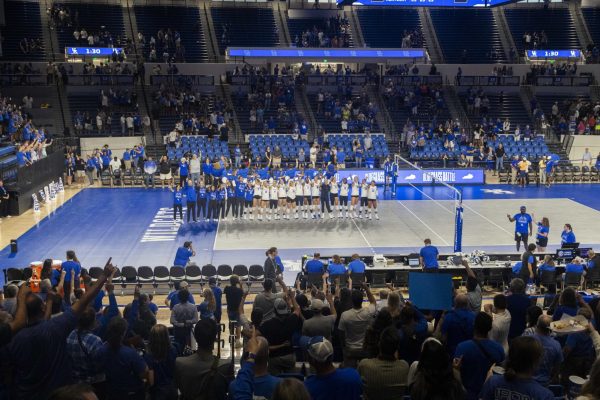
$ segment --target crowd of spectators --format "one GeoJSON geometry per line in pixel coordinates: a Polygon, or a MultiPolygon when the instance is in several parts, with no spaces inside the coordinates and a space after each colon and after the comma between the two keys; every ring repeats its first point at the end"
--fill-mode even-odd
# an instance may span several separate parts
{"type": "MultiPolygon", "coordinates": [[[[571,100],[557,101],[553,104],[549,115],[538,112],[535,115],[554,128],[556,134],[600,134],[600,103],[595,103],[587,99],[575,99],[571,100]]],[[[540,110],[538,106],[535,110],[540,110]]]]}
{"type": "Polygon", "coordinates": [[[352,86],[346,85],[346,93],[339,93],[336,95],[329,92],[320,90],[317,94],[317,115],[323,115],[326,119],[340,121],[340,132],[361,132],[370,131],[375,122],[375,120],[378,110],[377,106],[370,101],[366,90],[362,91],[359,96],[352,96],[352,86]]]}
{"type": "Polygon", "coordinates": [[[417,28],[413,30],[405,30],[402,35],[401,48],[423,48],[424,38],[421,29],[417,28]]]}
{"type": "MultiPolygon", "coordinates": [[[[526,293],[524,280],[513,278],[508,291],[494,296],[492,303],[482,306],[483,283],[463,260],[467,276],[466,289],[454,289],[452,309],[444,312],[424,310],[404,299],[401,291],[391,285],[380,291],[377,299],[367,284],[359,282],[342,283],[342,277],[364,273],[365,266],[357,256],[346,266],[337,256],[326,266],[317,254],[305,264],[294,289],[284,284],[276,249],[267,251],[263,288],[252,300],[236,275],[221,284],[211,277],[197,302],[186,281],[178,282],[163,302],[170,311],[169,326],[157,322],[158,305],[136,285],[131,302],[120,310],[114,288],[115,267],[108,261],[102,273],[93,281],[70,250],[60,268],[54,270],[50,259],[43,264],[39,293],[33,293],[27,285],[8,284],[0,298],[0,343],[5,367],[12,377],[12,383],[1,388],[16,398],[63,399],[85,398],[114,399],[176,399],[249,400],[256,397],[279,400],[321,400],[398,399],[407,394],[412,400],[529,398],[539,400],[553,400],[555,391],[573,390],[581,400],[597,399],[600,395],[600,336],[595,325],[600,315],[600,303],[597,298],[588,304],[573,288],[565,288],[544,311],[526,293]],[[243,349],[237,374],[233,358],[222,359],[214,353],[221,334],[220,322],[233,321],[229,326],[231,348],[243,349]],[[581,319],[584,329],[556,337],[550,323],[565,317],[581,319]],[[310,282],[309,274],[323,275],[323,284],[310,282]],[[588,378],[582,386],[570,377],[588,378]],[[227,320],[223,317],[222,307],[227,309],[227,320]],[[252,303],[251,311],[246,309],[247,300],[252,303]]],[[[422,265],[435,273],[432,259],[422,251],[422,265]]],[[[191,247],[181,249],[193,254],[191,247]]]]}
{"type": "Polygon", "coordinates": [[[16,151],[17,163],[19,167],[27,166],[47,156],[47,149],[52,143],[52,136],[45,128],[34,125],[30,112],[33,106],[34,100],[30,95],[25,95],[19,104],[11,98],[0,95],[0,136],[3,140],[11,143],[16,146],[16,151]]]}
{"type": "Polygon", "coordinates": [[[161,28],[156,32],[156,37],[152,35],[147,41],[146,37],[140,32],[137,33],[137,43],[141,50],[146,54],[150,62],[163,62],[167,63],[174,62],[185,62],[185,47],[181,42],[181,36],[178,30],[169,28],[161,28]]]}
{"type": "Polygon", "coordinates": [[[47,14],[52,28],[62,31],[73,29],[72,38],[72,45],[96,47],[114,47],[123,48],[126,54],[133,52],[133,44],[131,40],[120,34],[116,35],[110,31],[107,27],[102,26],[96,31],[89,31],[79,23],[79,10],[72,11],[68,4],[54,2],[51,6],[47,8],[47,14]]]}
{"type": "Polygon", "coordinates": [[[309,27],[299,35],[295,35],[294,41],[295,47],[312,47],[341,48],[350,46],[350,25],[348,20],[344,16],[338,15],[323,20],[320,24],[309,27]]]}
{"type": "Polygon", "coordinates": [[[544,30],[540,32],[525,32],[522,37],[522,41],[524,49],[526,50],[547,49],[548,43],[548,38],[544,30]]]}

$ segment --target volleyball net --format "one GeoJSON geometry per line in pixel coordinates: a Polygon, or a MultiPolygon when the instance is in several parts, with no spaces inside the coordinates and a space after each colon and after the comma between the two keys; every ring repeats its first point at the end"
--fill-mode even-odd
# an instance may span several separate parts
{"type": "Polygon", "coordinates": [[[454,252],[462,252],[463,211],[464,213],[462,202],[462,191],[457,187],[445,182],[449,178],[443,174],[451,174],[442,170],[429,171],[398,155],[394,155],[394,166],[399,170],[410,170],[414,172],[405,178],[402,184],[407,185],[414,190],[413,198],[416,199],[431,201],[454,216],[454,252]],[[419,184],[413,183],[413,181],[420,182],[419,184]]]}

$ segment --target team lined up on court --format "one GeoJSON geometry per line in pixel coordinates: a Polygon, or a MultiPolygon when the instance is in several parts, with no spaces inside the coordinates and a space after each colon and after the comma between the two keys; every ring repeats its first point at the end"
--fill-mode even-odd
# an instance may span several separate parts
{"type": "Polygon", "coordinates": [[[235,181],[224,178],[220,181],[214,179],[213,184],[206,183],[203,176],[195,182],[191,179],[170,188],[173,192],[174,218],[183,220],[183,204],[187,207],[187,222],[202,220],[225,221],[230,217],[234,220],[254,220],[261,221],[301,219],[325,219],[327,214],[329,219],[340,218],[379,219],[377,207],[378,188],[373,180],[369,183],[365,178],[361,182],[356,175],[351,181],[345,178],[338,182],[335,177],[317,176],[313,179],[300,176],[293,178],[287,176],[277,179],[270,178],[261,180],[257,177],[244,178],[240,176],[235,181]]]}

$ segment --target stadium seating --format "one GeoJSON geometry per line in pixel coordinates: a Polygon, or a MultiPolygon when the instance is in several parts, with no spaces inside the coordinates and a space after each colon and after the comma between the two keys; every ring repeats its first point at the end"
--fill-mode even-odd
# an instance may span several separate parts
{"type": "Polygon", "coordinates": [[[181,146],[175,149],[171,148],[167,148],[167,155],[170,160],[178,160],[185,155],[185,153],[201,154],[203,161],[207,156],[212,160],[218,159],[222,156],[230,157],[230,155],[227,142],[221,142],[217,140],[210,140],[205,136],[183,136],[181,139],[181,146]]]}
{"type": "Polygon", "coordinates": [[[270,147],[271,151],[277,146],[281,149],[283,156],[283,161],[292,161],[296,159],[299,149],[303,148],[305,153],[308,157],[310,146],[306,140],[294,140],[292,135],[249,135],[249,143],[250,149],[253,159],[259,158],[264,156],[267,147],[270,147]]]}
{"type": "MultiPolygon", "coordinates": [[[[530,141],[523,141],[515,142],[513,135],[499,135],[496,141],[492,140],[487,142],[489,146],[496,147],[499,142],[503,144],[508,158],[515,156],[524,156],[533,161],[537,161],[541,157],[549,154],[549,150],[544,140],[544,136],[536,136],[530,141]]],[[[460,154],[466,151],[466,146],[459,146],[455,147],[454,151],[448,151],[443,146],[443,141],[440,139],[432,139],[427,141],[425,146],[422,151],[415,149],[411,150],[410,157],[414,160],[440,160],[443,155],[447,155],[448,159],[455,160],[460,156],[460,154]]]]}
{"type": "Polygon", "coordinates": [[[600,44],[600,8],[581,8],[585,21],[585,23],[591,36],[593,41],[596,45],[600,44]]]}
{"type": "Polygon", "coordinates": [[[225,50],[228,46],[247,46],[270,47],[279,45],[279,38],[272,8],[242,8],[212,7],[211,12],[216,36],[219,43],[221,54],[224,54],[225,50]],[[252,35],[247,33],[252,32],[252,35]]]}
{"type": "MultiPolygon", "coordinates": [[[[527,125],[532,126],[532,120],[518,93],[506,93],[501,96],[497,93],[487,93],[486,95],[490,102],[490,105],[488,115],[488,121],[490,118],[495,122],[499,117],[503,122],[507,117],[511,124],[511,129],[514,129],[519,124],[522,130],[527,125]]],[[[474,124],[480,124],[483,118],[470,115],[470,121],[474,124]]],[[[466,110],[466,94],[461,94],[460,96],[463,100],[463,104],[466,110]]]]}
{"type": "Polygon", "coordinates": [[[16,148],[15,146],[10,145],[5,147],[0,147],[0,168],[1,174],[0,179],[8,180],[12,178],[16,172],[17,165],[16,148]]]}
{"type": "MultiPolygon", "coordinates": [[[[317,94],[307,94],[308,99],[311,106],[317,123],[327,132],[333,132],[331,133],[341,132],[341,127],[340,120],[326,117],[322,114],[317,114],[317,94]]],[[[360,133],[367,129],[375,133],[379,128],[375,119],[371,127],[367,120],[361,124],[357,121],[350,121],[348,125],[348,131],[356,133],[360,133]]],[[[339,101],[343,105],[345,102],[343,98],[339,101]]],[[[341,96],[333,96],[339,100],[341,96]]],[[[366,105],[362,105],[361,109],[367,106],[366,105]]],[[[353,96],[355,99],[357,96],[353,96]]]]}
{"type": "MultiPolygon", "coordinates": [[[[352,144],[355,140],[359,140],[364,149],[364,137],[367,135],[361,134],[328,134],[327,138],[330,147],[336,147],[336,149],[343,148],[349,159],[354,159],[352,148],[352,144]]],[[[370,158],[382,158],[386,157],[390,154],[384,134],[372,134],[372,148],[364,152],[363,156],[365,159],[370,158]]]]}
{"type": "MultiPolygon", "coordinates": [[[[400,48],[404,31],[422,30],[417,9],[413,8],[368,8],[356,8],[357,16],[358,16],[366,46],[377,48],[400,48]]],[[[426,47],[425,43],[421,43],[421,47],[426,47]]]]}
{"type": "Polygon", "coordinates": [[[57,28],[56,31],[60,48],[79,45],[87,47],[89,45],[82,40],[78,41],[72,36],[75,28],[84,29],[90,34],[96,34],[102,30],[110,32],[112,39],[112,46],[111,43],[100,38],[101,42],[98,47],[119,47],[118,40],[119,36],[123,40],[128,36],[125,30],[123,19],[123,11],[121,5],[95,4],[91,3],[86,5],[69,3],[69,7],[73,16],[77,12],[79,16],[79,25],[73,27],[57,28]]]}
{"type": "Polygon", "coordinates": [[[548,39],[548,47],[551,49],[575,49],[580,48],[580,45],[575,27],[568,8],[558,8],[542,9],[538,8],[506,8],[504,11],[508,25],[518,51],[522,54],[524,50],[524,45],[523,36],[526,31],[530,33],[537,32],[539,35],[543,30],[546,34],[548,39]]]}
{"type": "MultiPolygon", "coordinates": [[[[85,113],[87,112],[92,119],[92,124],[94,127],[92,134],[92,136],[98,135],[95,124],[96,120],[95,119],[99,109],[101,108],[100,105],[99,92],[87,93],[68,94],[67,98],[69,106],[72,111],[74,119],[77,112],[85,113]]],[[[111,114],[111,133],[107,132],[106,134],[119,135],[121,131],[120,122],[120,118],[123,113],[131,112],[131,113],[135,112],[135,108],[132,107],[128,108],[122,108],[118,111],[107,111],[107,114],[111,114]]]]}
{"type": "Polygon", "coordinates": [[[546,116],[550,117],[552,114],[552,107],[554,102],[558,102],[559,112],[565,116],[568,111],[568,107],[571,103],[575,103],[579,100],[590,101],[589,96],[582,95],[558,94],[536,94],[535,98],[538,101],[539,105],[546,116]]]}
{"type": "MultiPolygon", "coordinates": [[[[292,44],[294,44],[296,36],[302,41],[302,34],[308,30],[311,30],[316,27],[320,31],[327,33],[327,19],[321,18],[288,18],[287,21],[288,28],[292,44]]],[[[355,47],[352,40],[352,36],[350,33],[349,38],[349,47],[355,47]]],[[[338,35],[332,33],[328,36],[331,38],[338,35]]]]}
{"type": "MultiPolygon", "coordinates": [[[[152,36],[156,37],[158,30],[170,28],[173,31],[178,31],[181,36],[181,43],[185,49],[185,62],[207,62],[208,58],[205,38],[203,34],[198,7],[156,6],[135,6],[134,8],[138,29],[145,37],[147,44],[152,36]]],[[[149,53],[149,46],[147,45],[143,55],[147,58],[149,53]]],[[[171,55],[175,53],[175,49],[168,49],[171,55]]],[[[159,59],[162,54],[158,54],[159,59]]]]}
{"type": "Polygon", "coordinates": [[[434,8],[429,11],[437,37],[443,52],[446,63],[484,63],[507,62],[497,26],[491,9],[438,9],[434,8]],[[463,50],[467,50],[465,59],[463,61],[463,50]],[[493,51],[495,58],[491,57],[493,51]]]}
{"type": "MultiPolygon", "coordinates": [[[[161,132],[166,133],[171,131],[174,127],[177,122],[181,117],[181,113],[161,107],[161,110],[159,122],[161,132]]],[[[206,100],[208,105],[207,110],[201,110],[200,106],[193,108],[181,110],[180,111],[193,113],[202,111],[203,112],[210,113],[215,107],[217,101],[218,101],[217,97],[213,94],[207,93],[202,93],[201,96],[202,100],[206,100]]]]}
{"type": "Polygon", "coordinates": [[[46,59],[45,49],[39,50],[25,54],[21,51],[20,43],[23,38],[32,39],[41,39],[44,47],[42,27],[40,17],[40,8],[38,2],[4,1],[5,17],[7,25],[1,28],[2,44],[2,54],[0,60],[5,61],[42,61],[46,59]]]}

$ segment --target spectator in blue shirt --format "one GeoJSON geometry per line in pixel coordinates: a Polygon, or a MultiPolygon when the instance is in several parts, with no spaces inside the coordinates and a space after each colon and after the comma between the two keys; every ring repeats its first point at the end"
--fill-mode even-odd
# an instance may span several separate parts
{"type": "Polygon", "coordinates": [[[532,235],[532,222],[533,220],[530,214],[526,213],[526,207],[521,205],[520,209],[520,213],[515,215],[511,217],[510,214],[506,214],[510,222],[515,222],[515,234],[516,250],[520,252],[520,246],[521,240],[523,243],[526,249],[528,245],[528,237],[532,235]]]}
{"type": "Polygon", "coordinates": [[[563,230],[561,234],[561,246],[563,246],[566,244],[575,243],[576,241],[576,237],[573,231],[572,226],[571,224],[565,224],[563,230]]]}
{"type": "Polygon", "coordinates": [[[428,238],[423,241],[425,245],[420,251],[420,263],[423,268],[425,272],[433,272],[437,270],[439,266],[438,261],[439,252],[437,248],[431,245],[431,240],[428,238]]]}
{"type": "Polygon", "coordinates": [[[300,347],[306,351],[310,366],[315,370],[316,374],[308,377],[305,381],[305,385],[313,400],[358,400],[362,398],[362,384],[361,377],[355,368],[341,368],[337,369],[332,363],[334,351],[333,346],[328,340],[321,336],[316,337],[302,337],[300,340],[300,347]]]}
{"type": "Polygon", "coordinates": [[[543,352],[543,347],[534,337],[522,336],[514,339],[511,343],[505,369],[505,375],[493,375],[484,384],[480,397],[483,400],[494,400],[503,398],[510,399],[522,399],[553,400],[554,396],[552,392],[541,385],[533,379],[534,374],[542,358],[543,352]]]}
{"type": "MultiPolygon", "coordinates": [[[[179,304],[179,299],[178,295],[179,291],[188,289],[189,285],[186,281],[174,281],[174,290],[168,294],[165,300],[165,305],[169,307],[171,311],[175,305],[179,304]]],[[[192,294],[188,291],[189,296],[187,301],[191,304],[196,304],[192,294]]]]}
{"type": "Polygon", "coordinates": [[[558,374],[560,366],[563,361],[563,352],[560,343],[554,338],[551,335],[550,323],[552,322],[552,318],[547,315],[539,315],[535,328],[534,338],[540,342],[544,350],[542,359],[534,376],[534,379],[543,386],[547,386],[553,382],[557,383],[558,374]]]}
{"type": "Polygon", "coordinates": [[[71,283],[72,275],[73,271],[74,288],[78,288],[80,284],[81,265],[77,258],[75,253],[72,249],[66,252],[67,261],[63,262],[61,266],[62,275],[64,276],[64,284],[65,298],[69,298],[71,283]]]}
{"type": "Polygon", "coordinates": [[[561,319],[564,314],[574,317],[577,313],[579,309],[578,304],[577,294],[575,290],[571,287],[566,287],[561,293],[558,302],[558,306],[554,310],[552,317],[553,321],[557,321],[561,319]]]}
{"type": "Polygon", "coordinates": [[[144,382],[148,375],[148,368],[146,363],[136,350],[123,344],[123,340],[126,334],[128,326],[127,321],[120,317],[115,317],[109,322],[106,333],[106,343],[103,348],[99,351],[98,358],[98,362],[106,374],[106,390],[109,398],[119,398],[126,394],[127,398],[134,399],[143,399],[145,395],[144,382]]]}
{"type": "Polygon", "coordinates": [[[509,340],[522,334],[526,327],[527,315],[527,311],[531,304],[531,300],[525,293],[526,286],[523,280],[518,278],[516,278],[510,281],[510,295],[508,295],[506,299],[507,303],[507,309],[511,315],[511,321],[509,331],[509,340]]]}
{"type": "Polygon", "coordinates": [[[179,166],[180,183],[183,187],[186,183],[188,174],[189,174],[189,165],[186,158],[182,157],[180,161],[179,166]]]}
{"type": "MultiPolygon", "coordinates": [[[[569,376],[573,375],[578,376],[587,376],[596,358],[596,351],[591,337],[589,331],[567,334],[567,340],[563,349],[564,360],[560,374],[561,378],[561,384],[569,386],[569,376]]],[[[584,308],[582,306],[576,314],[582,316],[589,322],[592,318],[592,312],[588,307],[584,308]]]]}
{"type": "MultiPolygon", "coordinates": [[[[256,397],[262,397],[268,399],[272,399],[276,386],[283,380],[268,373],[269,344],[263,336],[253,338],[257,343],[257,350],[252,353],[254,360],[248,363],[242,359],[242,365],[246,364],[253,369],[252,395],[256,397]]],[[[242,391],[244,391],[244,387],[237,378],[229,385],[229,398],[234,399],[242,398],[242,391]]]]}
{"type": "Polygon", "coordinates": [[[164,325],[159,324],[151,327],[147,350],[143,357],[148,367],[149,372],[148,377],[148,382],[150,397],[152,399],[177,399],[177,391],[174,380],[175,366],[175,361],[177,354],[176,348],[172,345],[169,334],[168,328],[164,325]]]}
{"type": "Polygon", "coordinates": [[[446,348],[449,355],[454,356],[457,345],[461,342],[472,339],[475,314],[468,309],[468,299],[466,295],[460,294],[455,297],[453,310],[446,313],[440,325],[443,342],[446,344],[446,348]]]}
{"type": "Polygon", "coordinates": [[[475,318],[473,339],[462,342],[457,347],[454,357],[459,360],[461,379],[464,386],[467,391],[466,399],[471,400],[477,400],[482,387],[486,379],[488,372],[492,365],[499,364],[504,361],[505,354],[502,345],[488,338],[489,333],[492,329],[492,325],[493,321],[492,316],[484,312],[479,312],[475,318]]]}

